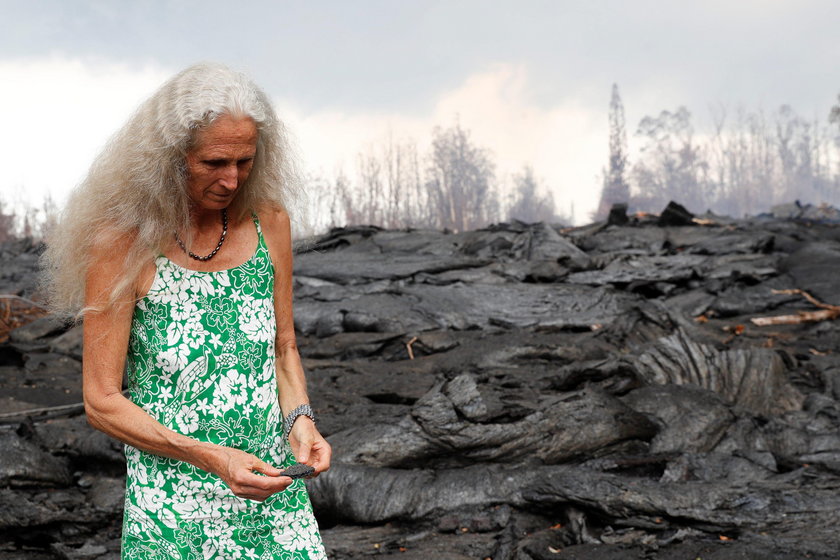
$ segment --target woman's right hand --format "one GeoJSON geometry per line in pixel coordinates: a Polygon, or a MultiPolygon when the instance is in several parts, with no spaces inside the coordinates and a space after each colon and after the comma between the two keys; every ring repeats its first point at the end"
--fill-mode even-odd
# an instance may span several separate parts
{"type": "Polygon", "coordinates": [[[263,501],[272,495],[285,489],[294,481],[290,477],[280,476],[280,470],[262,461],[252,454],[233,448],[217,446],[215,451],[210,470],[222,478],[236,496],[252,500],[263,501]]]}

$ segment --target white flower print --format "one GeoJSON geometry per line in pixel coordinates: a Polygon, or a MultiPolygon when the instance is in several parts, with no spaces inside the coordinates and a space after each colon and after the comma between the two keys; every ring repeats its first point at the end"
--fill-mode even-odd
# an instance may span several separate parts
{"type": "Polygon", "coordinates": [[[199,425],[199,420],[198,413],[193,409],[186,405],[184,405],[176,417],[176,423],[183,434],[187,435],[197,430],[199,425]]]}
{"type": "Polygon", "coordinates": [[[263,389],[254,392],[251,401],[256,408],[260,409],[264,409],[271,399],[270,391],[263,389]]]}
{"type": "Polygon", "coordinates": [[[167,388],[165,389],[161,389],[160,393],[162,401],[157,401],[143,404],[142,407],[147,413],[154,417],[156,417],[165,407],[163,400],[168,400],[171,396],[171,390],[167,388]]]}
{"type": "Polygon", "coordinates": [[[178,344],[181,339],[184,329],[184,325],[180,323],[173,322],[168,325],[167,330],[167,344],[171,346],[178,344]]]}
{"type": "Polygon", "coordinates": [[[167,385],[171,383],[172,381],[172,376],[174,375],[174,371],[164,371],[164,373],[161,373],[160,378],[160,382],[163,384],[167,385]]]}
{"type": "Polygon", "coordinates": [[[206,337],[208,333],[197,317],[192,317],[185,322],[182,335],[184,342],[190,347],[195,349],[203,345],[206,337]]]}
{"type": "Polygon", "coordinates": [[[300,529],[306,529],[293,523],[283,527],[282,532],[275,532],[275,541],[291,550],[298,551],[307,548],[308,544],[305,532],[300,529]]]}
{"type": "Polygon", "coordinates": [[[140,460],[141,453],[136,447],[125,445],[125,451],[127,466],[127,475],[138,482],[141,485],[146,485],[148,482],[148,472],[146,467],[140,460]]]}
{"type": "Polygon", "coordinates": [[[229,535],[232,529],[229,524],[220,518],[212,518],[203,521],[201,529],[205,535],[214,539],[222,539],[229,535]]]}
{"type": "Polygon", "coordinates": [[[162,489],[154,487],[147,487],[136,494],[137,504],[141,507],[148,511],[156,513],[161,509],[168,498],[167,494],[162,489]]]}
{"type": "Polygon", "coordinates": [[[137,494],[137,504],[145,510],[154,513],[158,513],[167,501],[168,497],[162,488],[164,480],[162,474],[158,472],[153,485],[142,488],[137,494]]]}
{"type": "Polygon", "coordinates": [[[208,274],[192,274],[188,277],[188,281],[190,289],[193,294],[204,295],[215,295],[216,291],[214,285],[212,276],[208,274]]]}
{"type": "Polygon", "coordinates": [[[213,539],[209,539],[202,543],[202,556],[203,560],[210,560],[221,557],[220,552],[217,542],[213,539]]]}
{"type": "Polygon", "coordinates": [[[294,513],[290,511],[279,509],[272,511],[273,523],[277,526],[286,526],[292,523],[294,518],[294,513]]]}
{"type": "Polygon", "coordinates": [[[207,483],[197,480],[190,479],[182,483],[174,485],[172,490],[174,501],[172,508],[184,518],[205,517],[207,512],[213,510],[209,509],[218,498],[215,487],[212,483],[207,483]]]}
{"type": "Polygon", "coordinates": [[[170,312],[171,316],[174,321],[182,321],[201,313],[198,308],[194,299],[191,298],[189,293],[185,291],[178,291],[176,292],[167,294],[161,298],[164,303],[170,304],[170,312]]]}
{"type": "Polygon", "coordinates": [[[202,514],[202,510],[208,505],[205,501],[198,500],[194,495],[184,497],[173,504],[173,510],[185,518],[190,518],[202,514]]]}
{"type": "Polygon", "coordinates": [[[167,479],[171,480],[173,488],[181,486],[186,486],[193,480],[189,473],[177,471],[173,476],[167,476],[167,479]]]}
{"type": "Polygon", "coordinates": [[[166,508],[162,508],[159,513],[158,518],[162,523],[171,529],[178,529],[179,524],[174,512],[166,508]]]}
{"type": "Polygon", "coordinates": [[[204,398],[202,399],[198,399],[195,403],[196,410],[203,415],[208,415],[215,416],[219,415],[220,411],[219,407],[214,401],[204,398]]]}
{"type": "Polygon", "coordinates": [[[275,380],[276,376],[276,371],[275,367],[276,365],[275,360],[273,356],[266,359],[263,366],[259,380],[260,384],[264,384],[267,382],[275,380]]]}
{"type": "Polygon", "coordinates": [[[168,386],[164,386],[160,388],[159,397],[162,402],[157,404],[162,406],[164,402],[171,400],[173,396],[172,388],[168,386]]]}
{"type": "Polygon", "coordinates": [[[158,353],[156,357],[156,367],[167,373],[174,373],[179,371],[186,367],[188,360],[188,354],[189,348],[185,345],[180,345],[158,353]]]}
{"type": "Polygon", "coordinates": [[[246,379],[244,374],[236,370],[231,369],[221,378],[217,387],[216,396],[221,410],[227,412],[237,405],[241,406],[247,401],[246,386],[246,379]]]}
{"type": "Polygon", "coordinates": [[[274,338],[275,335],[273,306],[270,299],[255,299],[247,294],[243,299],[239,307],[239,326],[248,339],[255,342],[266,342],[274,338]]]}
{"type": "Polygon", "coordinates": [[[190,274],[187,279],[190,291],[195,295],[212,296],[217,293],[217,284],[219,289],[230,286],[230,281],[227,271],[220,271],[210,274],[202,273],[194,274],[190,274]]]}

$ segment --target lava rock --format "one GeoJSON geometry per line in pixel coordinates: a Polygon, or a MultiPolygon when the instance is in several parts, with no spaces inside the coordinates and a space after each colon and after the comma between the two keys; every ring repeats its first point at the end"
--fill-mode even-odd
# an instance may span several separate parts
{"type": "Polygon", "coordinates": [[[72,481],[68,464],[65,459],[52,455],[44,450],[34,442],[18,435],[13,432],[0,433],[0,482],[0,487],[11,485],[18,486],[34,486],[38,485],[55,486],[68,486],[72,481]]]}
{"type": "Polygon", "coordinates": [[[617,203],[612,205],[607,220],[608,225],[619,225],[617,226],[625,225],[629,220],[627,213],[628,205],[625,203],[617,203]]]}
{"type": "Polygon", "coordinates": [[[840,243],[823,241],[808,244],[801,248],[781,262],[780,269],[792,277],[795,285],[825,303],[836,305],[840,304],[840,296],[837,289],[837,271],[840,266],[840,243]]]}
{"type": "Polygon", "coordinates": [[[671,200],[666,207],[661,213],[657,222],[659,226],[677,226],[692,225],[693,223],[694,215],[683,206],[671,200]]]}
{"type": "Polygon", "coordinates": [[[658,432],[651,442],[650,453],[691,452],[707,452],[713,449],[736,418],[718,394],[697,387],[668,384],[643,387],[630,392],[620,400],[631,408],[655,418],[660,427],[658,432]]]}
{"type": "Polygon", "coordinates": [[[723,397],[726,402],[738,405],[756,414],[766,414],[796,409],[802,405],[803,396],[789,383],[786,367],[782,358],[774,351],[760,348],[719,351],[708,345],[696,343],[681,329],[673,335],[663,338],[636,359],[633,364],[640,376],[648,383],[667,384],[691,384],[714,391],[723,397]]]}

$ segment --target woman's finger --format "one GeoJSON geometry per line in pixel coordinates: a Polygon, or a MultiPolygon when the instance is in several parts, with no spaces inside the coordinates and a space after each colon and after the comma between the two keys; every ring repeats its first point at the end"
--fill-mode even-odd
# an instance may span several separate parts
{"type": "Polygon", "coordinates": [[[313,446],[312,450],[316,460],[313,465],[316,470],[316,474],[329,470],[331,458],[331,447],[328,442],[322,439],[313,446]]]}
{"type": "Polygon", "coordinates": [[[259,472],[268,476],[278,476],[282,471],[264,462],[260,462],[253,466],[251,470],[259,472]]]}
{"type": "Polygon", "coordinates": [[[298,449],[298,453],[296,455],[296,460],[300,463],[308,464],[310,458],[311,444],[307,442],[301,442],[298,449]]]}
{"type": "Polygon", "coordinates": [[[287,477],[254,477],[258,480],[236,484],[232,489],[237,496],[263,501],[272,495],[285,489],[291,484],[292,480],[287,477]]]}

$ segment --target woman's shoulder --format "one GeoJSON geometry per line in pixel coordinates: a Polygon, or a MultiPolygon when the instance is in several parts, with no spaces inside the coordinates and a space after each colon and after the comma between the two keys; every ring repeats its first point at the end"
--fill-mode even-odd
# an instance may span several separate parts
{"type": "Polygon", "coordinates": [[[284,264],[291,259],[291,229],[289,215],[283,207],[271,205],[256,210],[262,231],[269,253],[274,264],[284,270],[284,264]]]}
{"type": "Polygon", "coordinates": [[[137,239],[137,232],[133,231],[127,231],[112,224],[105,224],[90,233],[89,244],[90,255],[96,260],[112,260],[116,258],[124,258],[137,239]]]}
{"type": "Polygon", "coordinates": [[[254,212],[258,218],[265,235],[271,237],[278,235],[282,235],[288,232],[290,228],[290,219],[288,213],[282,206],[276,205],[265,205],[259,208],[254,212]]]}

